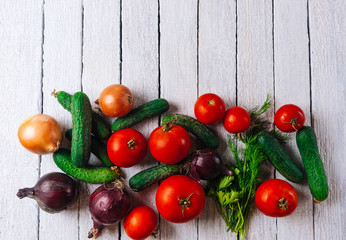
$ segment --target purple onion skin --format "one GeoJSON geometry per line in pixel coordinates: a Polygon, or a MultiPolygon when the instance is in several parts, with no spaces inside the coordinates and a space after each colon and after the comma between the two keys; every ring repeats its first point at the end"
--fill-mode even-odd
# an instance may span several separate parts
{"type": "Polygon", "coordinates": [[[92,194],[89,200],[89,208],[93,221],[93,227],[88,234],[88,238],[97,238],[105,226],[111,225],[123,219],[128,210],[130,206],[130,200],[128,194],[124,190],[115,187],[113,182],[106,185],[98,187],[92,194]]]}
{"type": "Polygon", "coordinates": [[[221,175],[225,175],[232,176],[233,172],[226,167],[224,166],[223,162],[219,156],[214,150],[208,149],[201,149],[203,150],[198,150],[193,153],[191,158],[189,171],[192,176],[198,181],[200,181],[200,179],[205,180],[211,180],[221,175]]]}
{"type": "Polygon", "coordinates": [[[29,188],[18,189],[17,195],[20,199],[26,197],[32,198],[36,200],[40,208],[45,211],[49,213],[56,213],[60,212],[64,210],[76,202],[79,192],[79,187],[77,182],[72,178],[66,174],[58,172],[54,172],[43,175],[34,186],[35,187],[29,188]]]}

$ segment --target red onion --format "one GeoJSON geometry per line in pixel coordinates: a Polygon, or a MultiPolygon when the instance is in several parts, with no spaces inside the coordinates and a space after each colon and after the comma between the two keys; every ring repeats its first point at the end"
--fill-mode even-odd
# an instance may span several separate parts
{"type": "Polygon", "coordinates": [[[193,153],[191,157],[189,171],[192,176],[198,181],[200,181],[200,179],[207,180],[211,180],[221,175],[225,175],[232,176],[233,172],[229,169],[225,167],[221,159],[217,153],[213,150],[209,149],[201,149],[203,150],[198,150],[193,153]]]}
{"type": "Polygon", "coordinates": [[[129,209],[130,203],[129,197],[125,191],[123,190],[125,185],[119,179],[114,182],[106,185],[101,186],[94,191],[91,196],[89,200],[89,209],[91,213],[93,221],[93,227],[88,234],[88,238],[97,238],[105,226],[111,225],[121,220],[129,209]]]}
{"type": "Polygon", "coordinates": [[[56,172],[52,172],[45,175],[40,178],[34,187],[28,188],[19,189],[17,195],[21,199],[27,197],[35,199],[42,210],[51,213],[56,213],[61,211],[72,205],[77,199],[78,193],[79,191],[77,182],[69,176],[63,173],[56,172]]]}

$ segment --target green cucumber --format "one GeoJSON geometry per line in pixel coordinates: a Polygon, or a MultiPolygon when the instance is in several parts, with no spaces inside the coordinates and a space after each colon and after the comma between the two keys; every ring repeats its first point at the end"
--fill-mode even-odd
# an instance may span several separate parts
{"type": "Polygon", "coordinates": [[[77,168],[71,161],[71,157],[70,152],[66,149],[61,148],[53,154],[53,158],[56,165],[64,172],[72,177],[84,182],[96,184],[108,183],[113,181],[118,178],[119,175],[117,171],[110,168],[105,167],[83,168],[77,168]]]}
{"type": "MultiPolygon", "coordinates": [[[[108,156],[107,149],[107,145],[96,138],[97,137],[91,136],[91,152],[107,167],[111,167],[115,165],[110,161],[110,160],[108,156]]],[[[72,139],[72,129],[68,129],[65,133],[65,137],[69,140],[71,141],[72,139]]]]}
{"type": "Polygon", "coordinates": [[[163,99],[155,99],[140,106],[130,111],[126,116],[117,118],[113,123],[111,128],[113,132],[115,132],[122,129],[129,128],[142,121],[159,115],[165,112],[169,109],[169,104],[167,100],[163,99]]]}
{"type": "Polygon", "coordinates": [[[172,165],[161,164],[157,166],[152,167],[137,173],[129,179],[129,185],[132,190],[136,192],[141,191],[156,183],[165,179],[173,175],[182,174],[186,174],[185,165],[186,167],[186,161],[185,161],[180,162],[180,163],[172,165]]]}
{"type": "Polygon", "coordinates": [[[64,91],[60,91],[56,92],[55,91],[51,94],[54,95],[57,99],[58,101],[64,109],[70,112],[71,112],[71,109],[72,95],[64,91]]]}
{"type": "Polygon", "coordinates": [[[319,202],[324,201],[328,196],[329,190],[328,183],[323,164],[319,151],[317,141],[316,135],[314,129],[310,127],[303,126],[296,134],[296,143],[300,153],[303,162],[307,177],[308,183],[312,196],[319,202]]]}
{"type": "Polygon", "coordinates": [[[73,128],[72,132],[71,157],[72,163],[76,165],[76,167],[82,167],[86,166],[88,162],[90,157],[91,135],[92,120],[91,107],[89,99],[85,93],[81,92],[76,92],[72,97],[71,108],[73,128]]]}
{"type": "Polygon", "coordinates": [[[170,123],[179,125],[186,129],[189,132],[196,136],[197,139],[207,147],[215,149],[219,146],[219,140],[214,134],[207,126],[200,122],[196,119],[186,115],[180,114],[172,114],[170,115],[166,115],[162,120],[162,124],[165,124],[170,123]]]}
{"type": "Polygon", "coordinates": [[[99,114],[94,111],[92,111],[92,134],[99,139],[104,141],[108,140],[112,133],[109,125],[99,114]]]}
{"type": "Polygon", "coordinates": [[[304,174],[300,167],[297,165],[287,153],[284,148],[273,135],[263,130],[258,136],[258,143],[262,148],[265,154],[276,170],[278,170],[284,177],[290,181],[297,183],[304,181],[304,174]]]}
{"type": "MultiPolygon", "coordinates": [[[[92,111],[92,134],[96,137],[101,140],[107,140],[111,135],[111,130],[108,124],[99,114],[94,111],[92,111]]],[[[71,107],[72,95],[66,92],[62,91],[58,91],[57,93],[53,92],[54,96],[56,96],[56,97],[58,101],[63,107],[65,109],[70,112],[71,112],[71,107]]]]}

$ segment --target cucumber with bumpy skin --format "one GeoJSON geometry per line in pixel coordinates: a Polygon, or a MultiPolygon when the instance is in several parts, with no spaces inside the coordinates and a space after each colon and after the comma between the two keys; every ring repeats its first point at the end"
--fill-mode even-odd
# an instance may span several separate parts
{"type": "Polygon", "coordinates": [[[99,114],[94,111],[92,111],[92,134],[99,139],[105,141],[112,135],[111,130],[109,125],[99,114]]]}
{"type": "Polygon", "coordinates": [[[78,167],[82,167],[86,166],[88,162],[90,157],[91,135],[92,120],[91,107],[89,99],[85,93],[81,92],[76,92],[72,97],[71,108],[72,118],[73,128],[72,126],[71,155],[71,159],[72,163],[78,167]]]}
{"type": "MultiPolygon", "coordinates": [[[[92,111],[92,134],[99,139],[104,141],[108,139],[111,135],[111,130],[108,123],[97,113],[94,111],[92,111]]],[[[63,107],[65,109],[70,112],[71,112],[71,105],[72,95],[66,92],[62,91],[58,91],[57,93],[53,92],[52,94],[56,97],[58,101],[63,107]]]]}
{"type": "Polygon", "coordinates": [[[167,100],[163,99],[155,99],[140,106],[132,110],[126,115],[122,117],[117,118],[113,123],[111,128],[113,132],[115,132],[122,129],[129,128],[142,121],[159,115],[165,112],[169,109],[169,104],[167,100]]]}
{"type": "Polygon", "coordinates": [[[52,95],[56,97],[58,101],[64,109],[65,109],[70,112],[71,112],[71,109],[72,95],[64,91],[61,91],[55,92],[55,89],[53,93],[52,91],[52,95]]]}
{"type": "Polygon", "coordinates": [[[136,192],[141,191],[158,182],[163,180],[173,175],[182,174],[186,174],[187,171],[185,169],[186,161],[185,161],[180,162],[180,163],[172,165],[161,164],[157,166],[152,167],[137,173],[129,179],[129,186],[130,186],[132,190],[136,192]]]}
{"type": "Polygon", "coordinates": [[[287,179],[292,182],[299,183],[304,180],[304,174],[300,167],[299,167],[287,153],[283,147],[273,135],[265,131],[258,134],[258,143],[262,148],[265,154],[269,160],[275,168],[277,170],[287,179]]]}
{"type": "MultiPolygon", "coordinates": [[[[110,160],[108,156],[107,149],[107,145],[96,138],[97,137],[91,136],[91,151],[106,167],[110,167],[115,166],[110,160]]],[[[71,141],[72,139],[72,129],[68,129],[65,133],[65,137],[69,140],[71,141]]]]}
{"type": "Polygon", "coordinates": [[[162,120],[162,124],[165,124],[170,123],[179,125],[185,129],[189,132],[196,136],[197,139],[207,147],[215,149],[219,146],[219,140],[214,134],[207,126],[200,122],[196,119],[186,115],[180,114],[169,114],[171,115],[166,115],[162,120]]]}
{"type": "Polygon", "coordinates": [[[310,127],[303,126],[296,134],[296,142],[303,162],[307,177],[308,183],[312,196],[319,202],[324,201],[328,196],[329,190],[328,183],[323,164],[318,148],[316,135],[314,129],[310,127]]]}
{"type": "Polygon", "coordinates": [[[56,165],[64,172],[72,177],[84,182],[96,184],[108,183],[113,181],[118,178],[119,174],[116,170],[118,168],[113,169],[105,167],[83,168],[78,168],[71,162],[71,158],[70,151],[65,149],[61,148],[53,154],[53,158],[56,165]]]}

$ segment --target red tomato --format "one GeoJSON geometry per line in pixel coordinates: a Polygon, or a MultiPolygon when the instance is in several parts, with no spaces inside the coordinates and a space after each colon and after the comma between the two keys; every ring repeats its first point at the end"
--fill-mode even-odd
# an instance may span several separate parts
{"type": "Polygon", "coordinates": [[[249,127],[251,123],[251,119],[249,113],[243,108],[236,106],[227,110],[223,123],[226,130],[231,133],[238,133],[246,131],[249,127]]]}
{"type": "Polygon", "coordinates": [[[124,221],[124,229],[126,233],[131,239],[140,240],[145,239],[151,235],[156,229],[158,225],[158,219],[156,214],[153,209],[147,206],[139,206],[135,208],[134,208],[127,216],[124,221]]]}
{"type": "Polygon", "coordinates": [[[298,196],[294,188],[287,182],[283,180],[279,179],[271,179],[264,182],[260,185],[256,191],[255,196],[255,200],[257,208],[265,215],[272,217],[282,217],[290,215],[296,208],[298,203],[298,196]]]}
{"type": "Polygon", "coordinates": [[[149,148],[151,153],[155,159],[162,163],[167,164],[174,164],[182,160],[189,152],[191,144],[191,140],[189,135],[187,131],[183,128],[181,126],[172,124],[168,125],[164,125],[159,127],[154,130],[151,134],[149,138],[149,148]]]}
{"type": "Polygon", "coordinates": [[[201,185],[195,180],[190,177],[183,175],[175,175],[168,178],[161,183],[157,191],[156,196],[156,205],[159,212],[166,220],[171,222],[178,223],[182,223],[187,222],[198,217],[202,212],[204,208],[205,204],[205,194],[203,189],[201,185]]]}
{"type": "Polygon", "coordinates": [[[305,120],[305,116],[303,110],[297,106],[292,104],[286,104],[279,108],[274,117],[274,122],[277,128],[283,132],[292,132],[297,131],[303,127],[305,120]]]}
{"type": "Polygon", "coordinates": [[[218,95],[211,93],[207,93],[202,95],[201,95],[197,100],[194,107],[194,112],[197,119],[204,124],[213,124],[221,120],[223,117],[225,113],[225,106],[224,102],[218,95]]]}
{"type": "Polygon", "coordinates": [[[134,129],[128,128],[127,129],[123,129],[116,132],[112,134],[107,143],[107,150],[109,158],[116,166],[127,168],[135,165],[141,161],[145,157],[147,150],[147,142],[145,138],[141,133],[134,129]]]}

